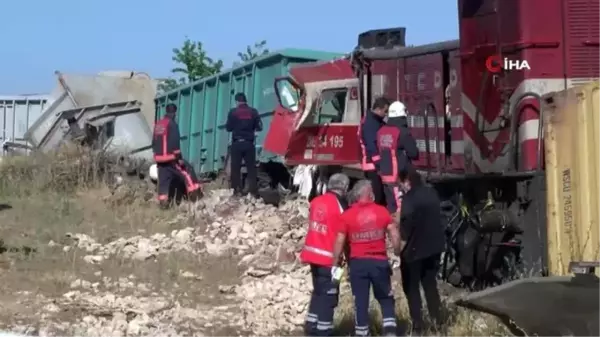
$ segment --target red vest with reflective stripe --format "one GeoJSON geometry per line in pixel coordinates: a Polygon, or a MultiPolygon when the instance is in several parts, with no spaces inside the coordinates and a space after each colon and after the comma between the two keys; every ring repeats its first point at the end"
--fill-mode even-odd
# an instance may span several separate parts
{"type": "Polygon", "coordinates": [[[384,126],[377,132],[377,146],[380,154],[379,169],[379,174],[381,177],[383,183],[396,183],[398,178],[399,171],[398,162],[398,145],[400,134],[400,129],[393,126],[384,126]]]}
{"type": "Polygon", "coordinates": [[[335,194],[330,192],[313,199],[310,204],[308,223],[309,224],[304,246],[300,255],[300,259],[303,263],[320,265],[328,267],[333,265],[333,253],[334,245],[338,231],[338,223],[339,217],[343,210],[335,194]]]}
{"type": "Polygon", "coordinates": [[[372,202],[357,202],[344,212],[340,218],[347,236],[350,247],[350,258],[367,258],[387,260],[386,241],[386,233],[387,227],[392,221],[391,216],[386,208],[372,202]]]}

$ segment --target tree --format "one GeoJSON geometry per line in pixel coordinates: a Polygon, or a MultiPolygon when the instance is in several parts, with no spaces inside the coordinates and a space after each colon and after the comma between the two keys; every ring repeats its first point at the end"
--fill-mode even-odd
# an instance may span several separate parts
{"type": "Polygon", "coordinates": [[[252,46],[248,45],[245,52],[238,52],[238,56],[242,62],[247,62],[269,53],[269,51],[266,45],[267,43],[265,39],[261,41],[257,42],[252,46]]]}
{"type": "Polygon", "coordinates": [[[158,79],[158,85],[157,89],[159,94],[167,92],[173,90],[179,86],[185,83],[185,79],[180,79],[180,81],[178,81],[172,78],[165,78],[161,79],[158,79]]]}
{"type": "Polygon", "coordinates": [[[173,48],[173,55],[172,60],[179,66],[172,69],[172,73],[181,75],[178,80],[171,78],[162,80],[158,87],[159,91],[163,92],[171,90],[183,84],[191,82],[219,73],[223,66],[222,60],[215,60],[207,55],[207,53],[203,48],[203,44],[198,41],[192,41],[187,36],[181,48],[173,48]]]}

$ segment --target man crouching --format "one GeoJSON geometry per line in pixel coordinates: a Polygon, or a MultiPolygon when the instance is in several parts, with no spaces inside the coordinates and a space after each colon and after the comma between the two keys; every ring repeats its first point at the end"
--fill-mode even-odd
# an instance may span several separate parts
{"type": "Polygon", "coordinates": [[[337,236],[334,251],[334,261],[338,261],[347,239],[350,247],[349,260],[349,273],[352,292],[354,296],[356,313],[355,320],[355,336],[369,336],[369,307],[370,289],[372,285],[374,295],[380,304],[383,318],[383,333],[387,336],[395,336],[397,328],[396,323],[394,294],[391,284],[392,269],[389,264],[386,248],[386,232],[390,237],[395,250],[400,247],[400,238],[389,211],[384,207],[375,203],[375,199],[371,183],[364,179],[355,185],[350,194],[352,206],[340,216],[340,230],[337,236]]]}
{"type": "Polygon", "coordinates": [[[309,213],[309,226],[304,246],[299,259],[304,263],[310,264],[313,284],[313,289],[305,326],[305,334],[309,336],[330,336],[333,332],[333,324],[334,310],[338,303],[339,286],[332,278],[332,268],[338,263],[334,258],[333,248],[338,230],[339,217],[347,207],[345,198],[349,185],[349,178],[343,174],[333,174],[329,180],[326,193],[313,199],[310,204],[309,213]]]}

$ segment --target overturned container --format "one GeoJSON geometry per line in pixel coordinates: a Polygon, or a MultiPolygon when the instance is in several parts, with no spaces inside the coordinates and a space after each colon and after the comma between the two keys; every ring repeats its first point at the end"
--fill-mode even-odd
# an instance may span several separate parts
{"type": "Polygon", "coordinates": [[[143,118],[139,120],[148,126],[153,124],[155,111],[154,98],[156,94],[157,81],[151,79],[147,76],[137,76],[135,72],[131,72],[131,76],[125,76],[121,74],[109,74],[91,75],[63,74],[57,71],[58,84],[51,94],[47,107],[35,123],[33,123],[23,137],[35,148],[39,147],[47,135],[60,117],[63,111],[83,107],[107,105],[115,102],[134,101],[139,102],[139,112],[143,118]]]}
{"type": "Polygon", "coordinates": [[[82,144],[92,148],[118,154],[132,158],[151,162],[152,158],[151,140],[152,133],[141,112],[141,103],[134,100],[69,109],[60,112],[54,122],[48,126],[47,131],[44,136],[37,139],[37,149],[43,152],[47,152],[57,148],[66,141],[82,144]]]}

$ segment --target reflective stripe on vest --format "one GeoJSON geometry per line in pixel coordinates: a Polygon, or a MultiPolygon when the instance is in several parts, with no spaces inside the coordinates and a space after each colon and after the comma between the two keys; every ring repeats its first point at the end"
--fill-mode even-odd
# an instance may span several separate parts
{"type": "MultiPolygon", "coordinates": [[[[332,252],[319,248],[311,246],[304,246],[304,250],[323,256],[330,258],[333,258],[334,256],[332,252]]],[[[337,198],[336,196],[336,201],[338,205],[340,212],[340,214],[344,212],[344,210],[341,204],[337,198]]]]}
{"type": "Polygon", "coordinates": [[[396,183],[399,174],[398,165],[398,160],[399,160],[397,151],[400,133],[395,129],[391,129],[390,126],[384,126],[377,132],[377,145],[380,155],[384,157],[386,165],[381,165],[379,174],[383,182],[389,184],[396,183]],[[391,167],[387,166],[391,164],[391,167]]]}
{"type": "Polygon", "coordinates": [[[361,149],[361,169],[364,171],[372,171],[376,169],[374,164],[370,162],[367,161],[367,154],[365,145],[364,145],[361,133],[363,124],[365,120],[363,116],[359,125],[357,134],[359,141],[359,142],[361,149]]]}
{"type": "Polygon", "coordinates": [[[306,246],[305,245],[304,250],[323,256],[331,258],[333,258],[333,253],[329,251],[321,249],[316,247],[310,246],[306,246]]]}

